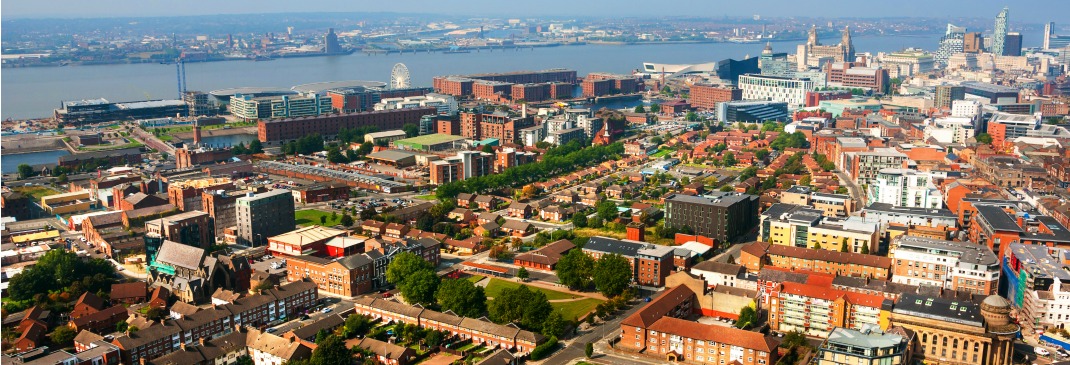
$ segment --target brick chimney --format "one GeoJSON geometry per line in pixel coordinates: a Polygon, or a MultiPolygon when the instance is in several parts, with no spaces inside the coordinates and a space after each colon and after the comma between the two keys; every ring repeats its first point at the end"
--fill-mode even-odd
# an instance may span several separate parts
{"type": "Polygon", "coordinates": [[[199,146],[201,142],[201,130],[199,124],[199,122],[195,120],[193,126],[193,143],[195,146],[199,146]]]}
{"type": "Polygon", "coordinates": [[[645,242],[645,224],[640,222],[630,222],[626,227],[627,239],[636,241],[645,242]]]}

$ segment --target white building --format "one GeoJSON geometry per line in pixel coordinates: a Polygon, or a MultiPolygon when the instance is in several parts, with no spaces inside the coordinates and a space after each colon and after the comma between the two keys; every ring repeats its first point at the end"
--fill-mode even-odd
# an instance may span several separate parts
{"type": "Polygon", "coordinates": [[[950,241],[903,235],[893,240],[889,247],[888,257],[893,259],[892,282],[920,286],[935,286],[950,290],[960,290],[985,295],[991,294],[995,291],[1000,273],[999,261],[991,249],[986,246],[967,242],[950,241]]]}
{"type": "Polygon", "coordinates": [[[935,60],[932,54],[919,49],[910,49],[902,51],[887,53],[879,53],[877,59],[877,65],[889,70],[889,77],[911,77],[915,75],[930,72],[935,69],[935,60]]]}
{"type": "Polygon", "coordinates": [[[964,143],[975,135],[973,122],[970,118],[962,117],[945,117],[930,120],[925,127],[924,132],[925,141],[931,138],[938,142],[947,144],[951,143],[960,144],[964,143]]]}
{"type": "Polygon", "coordinates": [[[963,117],[972,119],[976,119],[981,115],[982,105],[978,100],[956,100],[952,102],[951,115],[954,117],[963,117]]]}
{"type": "Polygon", "coordinates": [[[458,111],[458,105],[456,100],[453,96],[449,95],[431,93],[423,96],[417,96],[393,98],[386,98],[375,104],[373,109],[377,111],[425,107],[436,107],[438,114],[452,114],[458,111]]]}
{"type": "Polygon", "coordinates": [[[805,97],[807,92],[816,89],[815,82],[809,79],[795,79],[761,75],[748,74],[739,76],[739,87],[742,91],[742,99],[747,100],[764,100],[782,102],[786,102],[791,110],[802,108],[805,104],[805,97]]]}
{"type": "Polygon", "coordinates": [[[887,168],[879,171],[874,180],[867,188],[867,204],[878,203],[884,203],[902,207],[927,208],[940,208],[942,204],[942,192],[932,183],[932,174],[909,169],[887,168]]]}

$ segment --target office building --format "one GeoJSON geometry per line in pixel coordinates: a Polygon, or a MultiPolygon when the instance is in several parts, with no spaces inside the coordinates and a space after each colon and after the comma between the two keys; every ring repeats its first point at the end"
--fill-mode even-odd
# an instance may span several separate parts
{"type": "Polygon", "coordinates": [[[295,228],[294,205],[291,190],[277,189],[264,193],[255,194],[251,193],[237,199],[236,208],[237,244],[248,246],[266,246],[269,237],[291,231],[295,228]]]}
{"type": "Polygon", "coordinates": [[[1008,23],[1009,9],[1005,7],[996,17],[992,39],[993,40],[990,52],[995,55],[1009,55],[1006,53],[1007,49],[1008,23]]]}
{"type": "Polygon", "coordinates": [[[376,111],[426,107],[432,107],[436,108],[438,114],[452,115],[457,112],[458,106],[455,98],[451,95],[439,94],[426,94],[426,95],[402,97],[390,98],[383,98],[372,107],[376,111]]]}
{"type": "Polygon", "coordinates": [[[994,112],[987,123],[987,132],[992,138],[992,144],[996,146],[1002,146],[1007,142],[1019,137],[1029,136],[1041,127],[1041,121],[1037,116],[1031,115],[1015,114],[1000,112],[994,112]]]}
{"type": "Polygon", "coordinates": [[[327,97],[331,99],[331,105],[334,112],[344,114],[371,111],[374,109],[374,105],[385,99],[402,98],[422,96],[432,92],[433,88],[423,87],[415,87],[395,89],[388,89],[371,86],[354,86],[327,90],[327,97]]]}
{"type": "Polygon", "coordinates": [[[479,80],[499,82],[509,84],[563,83],[568,84],[575,84],[577,79],[576,71],[564,69],[550,69],[541,71],[522,71],[502,73],[491,73],[466,75],[438,76],[433,78],[433,87],[435,92],[458,96],[472,96],[475,82],[479,80]]]}
{"type": "Polygon", "coordinates": [[[877,223],[882,225],[881,229],[886,228],[888,224],[894,224],[902,226],[951,227],[957,226],[957,216],[951,211],[947,209],[936,209],[901,207],[897,207],[890,204],[882,203],[873,203],[863,209],[862,221],[877,223]]]}
{"type": "Polygon", "coordinates": [[[908,364],[911,354],[911,349],[914,339],[913,333],[897,327],[889,328],[887,332],[882,332],[878,326],[867,326],[859,330],[847,328],[835,328],[818,349],[818,353],[813,364],[818,365],[898,364],[908,364]]]}
{"type": "Polygon", "coordinates": [[[820,211],[827,217],[834,217],[845,218],[855,211],[856,202],[852,199],[850,195],[842,194],[833,194],[817,192],[809,186],[795,185],[783,192],[780,199],[780,203],[808,206],[820,211]]]}
{"type": "Polygon", "coordinates": [[[1066,35],[1057,35],[1055,32],[1055,23],[1053,22],[1045,23],[1042,48],[1048,50],[1056,50],[1070,46],[1070,36],[1066,35]]]}
{"type": "Polygon", "coordinates": [[[222,238],[227,228],[235,227],[236,223],[236,199],[246,194],[241,190],[206,190],[201,193],[203,211],[209,215],[213,220],[215,228],[215,237],[222,238]]]}
{"type": "Polygon", "coordinates": [[[206,191],[210,192],[222,190],[230,190],[234,188],[232,180],[228,178],[206,178],[172,182],[167,186],[168,202],[183,211],[204,211],[202,193],[206,191]]]}
{"type": "Polygon", "coordinates": [[[933,55],[925,51],[914,49],[908,49],[902,51],[880,54],[877,61],[881,67],[887,69],[889,73],[889,77],[899,77],[897,78],[909,77],[933,71],[935,68],[935,60],[933,55]]]}
{"type": "Polygon", "coordinates": [[[758,222],[758,196],[735,193],[716,193],[703,196],[693,196],[678,194],[673,194],[665,197],[665,227],[681,230],[686,227],[696,234],[712,238],[720,244],[725,244],[731,240],[750,231],[758,222]]]}
{"type": "Polygon", "coordinates": [[[967,81],[959,84],[965,88],[964,93],[988,99],[991,104],[1012,104],[1018,102],[1019,89],[1018,88],[975,81],[967,81]]]}
{"type": "Polygon", "coordinates": [[[1002,262],[1002,276],[999,287],[1000,294],[1006,296],[1015,310],[1014,314],[1025,333],[1032,333],[1052,327],[1066,329],[1070,326],[1070,250],[1029,244],[1012,243],[1005,253],[1002,262]]]}
{"type": "Polygon", "coordinates": [[[1005,39],[1004,52],[1003,56],[1021,56],[1022,45],[1023,39],[1021,33],[1017,32],[1008,32],[1005,39]]]}
{"type": "Polygon", "coordinates": [[[941,67],[946,66],[951,56],[957,54],[964,52],[964,40],[966,31],[966,27],[959,27],[952,24],[948,24],[945,34],[941,38],[938,49],[934,55],[935,64],[941,67]]]}
{"type": "Polygon", "coordinates": [[[935,362],[953,364],[1012,365],[1012,360],[1014,339],[1018,336],[1019,326],[1010,322],[1010,305],[1005,298],[993,295],[985,298],[980,305],[973,302],[931,297],[913,293],[903,293],[896,302],[890,314],[890,323],[915,333],[912,362],[917,363],[935,362]]]}
{"type": "Polygon", "coordinates": [[[886,203],[894,206],[926,208],[939,208],[943,206],[943,195],[934,183],[932,174],[911,169],[891,168],[880,169],[876,176],[867,187],[867,205],[875,203],[886,203]]]}
{"type": "Polygon", "coordinates": [[[995,294],[998,284],[1000,267],[998,258],[988,247],[968,242],[949,241],[906,235],[902,235],[893,239],[890,245],[888,256],[892,260],[893,282],[912,285],[937,287],[949,290],[962,291],[983,295],[995,294]]]}
{"type": "Polygon", "coordinates": [[[65,101],[61,103],[61,108],[53,110],[53,118],[69,126],[76,126],[114,121],[162,118],[188,115],[188,106],[184,100],[153,100],[133,102],[110,102],[105,99],[93,99],[91,100],[65,101]]]}
{"type": "Polygon", "coordinates": [[[304,94],[261,97],[254,97],[250,95],[236,94],[231,97],[229,105],[231,114],[246,120],[253,120],[279,118],[294,118],[314,116],[329,114],[333,111],[330,98],[314,93],[306,93],[304,94]]]}
{"type": "Polygon", "coordinates": [[[823,211],[799,205],[776,203],[769,207],[760,216],[759,240],[777,245],[807,248],[817,248],[834,251],[842,251],[845,245],[848,252],[863,253],[877,253],[880,229],[876,224],[865,222],[857,217],[842,219],[823,216],[823,211]]]}
{"type": "Polygon", "coordinates": [[[982,53],[986,50],[984,41],[985,39],[980,32],[969,32],[964,34],[964,42],[963,51],[966,53],[970,53],[975,54],[982,53]]]}
{"type": "Polygon", "coordinates": [[[279,235],[268,237],[268,245],[267,252],[274,256],[327,256],[327,248],[326,243],[334,238],[348,235],[347,231],[324,227],[316,225],[312,225],[284,233],[279,235]]]}
{"type": "Polygon", "coordinates": [[[520,142],[519,137],[519,130],[535,126],[534,117],[524,115],[518,116],[513,116],[507,112],[497,111],[489,113],[474,111],[462,111],[460,115],[460,135],[470,139],[480,140],[490,138],[496,138],[503,144],[512,144],[520,142]]]}
{"type": "Polygon", "coordinates": [[[837,87],[860,88],[871,90],[876,93],[886,93],[888,90],[889,80],[888,71],[879,67],[863,67],[862,64],[854,62],[833,62],[825,64],[825,70],[827,77],[826,81],[828,86],[837,87]]]}
{"type": "Polygon", "coordinates": [[[952,102],[951,113],[952,117],[960,117],[969,118],[972,120],[978,120],[981,115],[982,109],[982,104],[976,100],[956,100],[952,102]]]}
{"type": "Polygon", "coordinates": [[[717,119],[722,122],[727,123],[745,122],[756,123],[760,123],[766,121],[787,121],[790,117],[788,110],[788,103],[784,102],[764,101],[734,101],[730,102],[722,102],[717,105],[717,119]]]}
{"type": "Polygon", "coordinates": [[[950,108],[954,101],[963,100],[965,97],[965,88],[961,86],[939,85],[935,87],[934,101],[933,106],[936,108],[950,108]]]}
{"type": "Polygon", "coordinates": [[[789,108],[793,110],[803,107],[806,102],[806,93],[815,89],[815,82],[809,79],[797,79],[751,74],[739,76],[739,87],[742,91],[742,98],[745,100],[756,100],[780,102],[787,103],[789,108]]]}
{"type": "Polygon", "coordinates": [[[329,54],[339,54],[345,52],[338,42],[338,38],[334,31],[334,28],[328,28],[327,32],[324,36],[324,53],[329,54]]]}

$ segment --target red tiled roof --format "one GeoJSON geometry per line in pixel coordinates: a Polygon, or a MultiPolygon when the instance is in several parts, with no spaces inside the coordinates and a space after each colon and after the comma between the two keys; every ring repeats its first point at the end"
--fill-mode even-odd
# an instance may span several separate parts
{"type": "Polygon", "coordinates": [[[665,291],[640,310],[627,318],[621,324],[636,327],[647,328],[654,324],[658,319],[663,317],[674,308],[696,295],[686,285],[680,285],[665,291]]]}
{"type": "Polygon", "coordinates": [[[721,326],[704,324],[692,321],[669,317],[662,317],[646,329],[654,331],[678,335],[689,338],[726,344],[771,353],[778,345],[775,340],[766,336],[762,333],[721,326]]]}

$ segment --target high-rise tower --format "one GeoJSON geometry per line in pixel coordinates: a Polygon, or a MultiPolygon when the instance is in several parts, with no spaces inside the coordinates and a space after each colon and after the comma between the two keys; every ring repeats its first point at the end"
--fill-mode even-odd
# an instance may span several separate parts
{"type": "Polygon", "coordinates": [[[842,36],[841,42],[844,52],[844,62],[855,62],[855,49],[853,45],[851,34],[848,26],[845,26],[842,36]]]}
{"type": "Polygon", "coordinates": [[[1006,37],[1008,32],[1008,21],[1009,9],[1005,7],[995,19],[995,23],[993,37],[993,42],[991,52],[995,55],[1006,55],[1005,50],[1006,37]]]}
{"type": "Polygon", "coordinates": [[[1044,28],[1043,43],[1043,49],[1050,49],[1051,38],[1055,33],[1055,23],[1053,22],[1046,23],[1044,28]]]}

